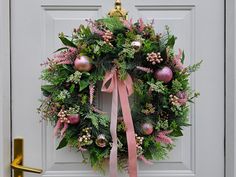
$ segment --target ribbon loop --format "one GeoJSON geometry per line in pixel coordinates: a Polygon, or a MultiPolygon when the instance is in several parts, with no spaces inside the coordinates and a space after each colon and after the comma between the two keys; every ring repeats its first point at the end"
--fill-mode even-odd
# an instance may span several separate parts
{"type": "Polygon", "coordinates": [[[116,73],[117,75],[116,70],[117,69],[112,69],[111,71],[106,73],[104,78],[101,90],[102,92],[111,93],[112,93],[115,87],[115,79],[117,78],[116,73]],[[110,84],[109,82],[110,80],[110,84]],[[108,88],[107,86],[108,84],[108,88]]]}

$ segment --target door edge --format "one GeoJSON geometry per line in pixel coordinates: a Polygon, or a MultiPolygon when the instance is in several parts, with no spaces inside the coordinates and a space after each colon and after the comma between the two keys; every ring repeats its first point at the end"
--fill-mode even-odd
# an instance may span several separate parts
{"type": "Polygon", "coordinates": [[[11,96],[10,98],[11,92],[11,87],[10,80],[11,82],[10,75],[11,77],[10,70],[10,15],[10,4],[9,0],[1,0],[0,3],[0,40],[0,95],[0,158],[1,156],[0,165],[0,176],[5,177],[11,176],[10,164],[11,158],[11,123],[10,119],[11,115],[11,96]]]}
{"type": "Polygon", "coordinates": [[[235,121],[236,107],[235,100],[236,96],[235,91],[236,93],[236,80],[235,82],[236,76],[236,61],[235,63],[236,55],[236,31],[235,33],[236,27],[236,14],[235,12],[236,8],[236,4],[234,0],[225,0],[225,177],[236,177],[236,119],[235,121]]]}

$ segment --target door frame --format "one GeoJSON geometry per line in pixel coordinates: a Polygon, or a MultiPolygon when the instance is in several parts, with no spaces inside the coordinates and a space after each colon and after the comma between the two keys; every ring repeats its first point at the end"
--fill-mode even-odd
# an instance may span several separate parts
{"type": "MultiPolygon", "coordinates": [[[[225,0],[225,24],[224,22],[225,30],[225,49],[225,59],[224,57],[225,64],[224,68],[225,72],[225,122],[224,126],[225,128],[225,172],[225,177],[232,177],[236,176],[236,122],[235,118],[236,110],[236,102],[234,101],[236,97],[236,61],[235,63],[236,55],[236,3],[232,0],[225,0]]],[[[11,171],[9,166],[11,159],[11,115],[11,46],[11,33],[10,35],[11,27],[11,19],[10,0],[0,0],[0,68],[0,158],[0,176],[6,177],[10,175],[11,171]]]]}

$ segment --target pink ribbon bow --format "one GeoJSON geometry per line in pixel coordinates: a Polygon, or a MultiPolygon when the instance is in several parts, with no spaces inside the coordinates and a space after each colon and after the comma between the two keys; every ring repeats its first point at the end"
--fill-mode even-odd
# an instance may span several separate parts
{"type": "Polygon", "coordinates": [[[110,130],[113,142],[112,145],[110,156],[110,177],[117,177],[117,127],[118,105],[118,92],[119,94],[120,102],[122,110],[123,116],[124,121],[126,126],[126,132],[128,148],[128,157],[129,173],[130,177],[137,177],[137,162],[136,147],[136,143],[134,129],[129,102],[128,98],[133,92],[133,84],[131,76],[128,74],[126,79],[124,80],[119,80],[118,77],[117,71],[115,68],[108,72],[106,73],[103,81],[102,88],[102,92],[112,93],[112,102],[111,115],[110,130]]]}
{"type": "Polygon", "coordinates": [[[72,114],[74,115],[69,115],[64,117],[60,117],[58,120],[54,129],[54,136],[57,136],[59,130],[62,126],[63,124],[63,128],[62,128],[60,133],[62,138],[62,136],[63,136],[66,131],[68,127],[68,124],[77,124],[79,122],[80,118],[79,114],[72,114]]]}

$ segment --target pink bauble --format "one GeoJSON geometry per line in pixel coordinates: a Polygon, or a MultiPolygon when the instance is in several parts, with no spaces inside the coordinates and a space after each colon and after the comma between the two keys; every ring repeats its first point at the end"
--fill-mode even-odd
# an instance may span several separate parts
{"type": "Polygon", "coordinates": [[[74,66],[76,70],[81,71],[90,71],[92,69],[92,65],[90,61],[91,59],[89,57],[85,56],[79,56],[81,57],[77,57],[74,62],[74,66]]]}
{"type": "Polygon", "coordinates": [[[156,71],[155,72],[154,74],[156,79],[165,82],[163,83],[167,83],[171,81],[173,77],[173,73],[171,69],[168,67],[167,66],[163,67],[163,68],[156,71]]]}
{"type": "Polygon", "coordinates": [[[75,124],[79,123],[80,119],[80,118],[79,114],[70,114],[72,115],[68,115],[67,117],[69,121],[70,124],[75,124]]]}
{"type": "Polygon", "coordinates": [[[145,135],[149,135],[153,133],[153,125],[150,123],[144,123],[142,126],[142,133],[145,135]]]}

